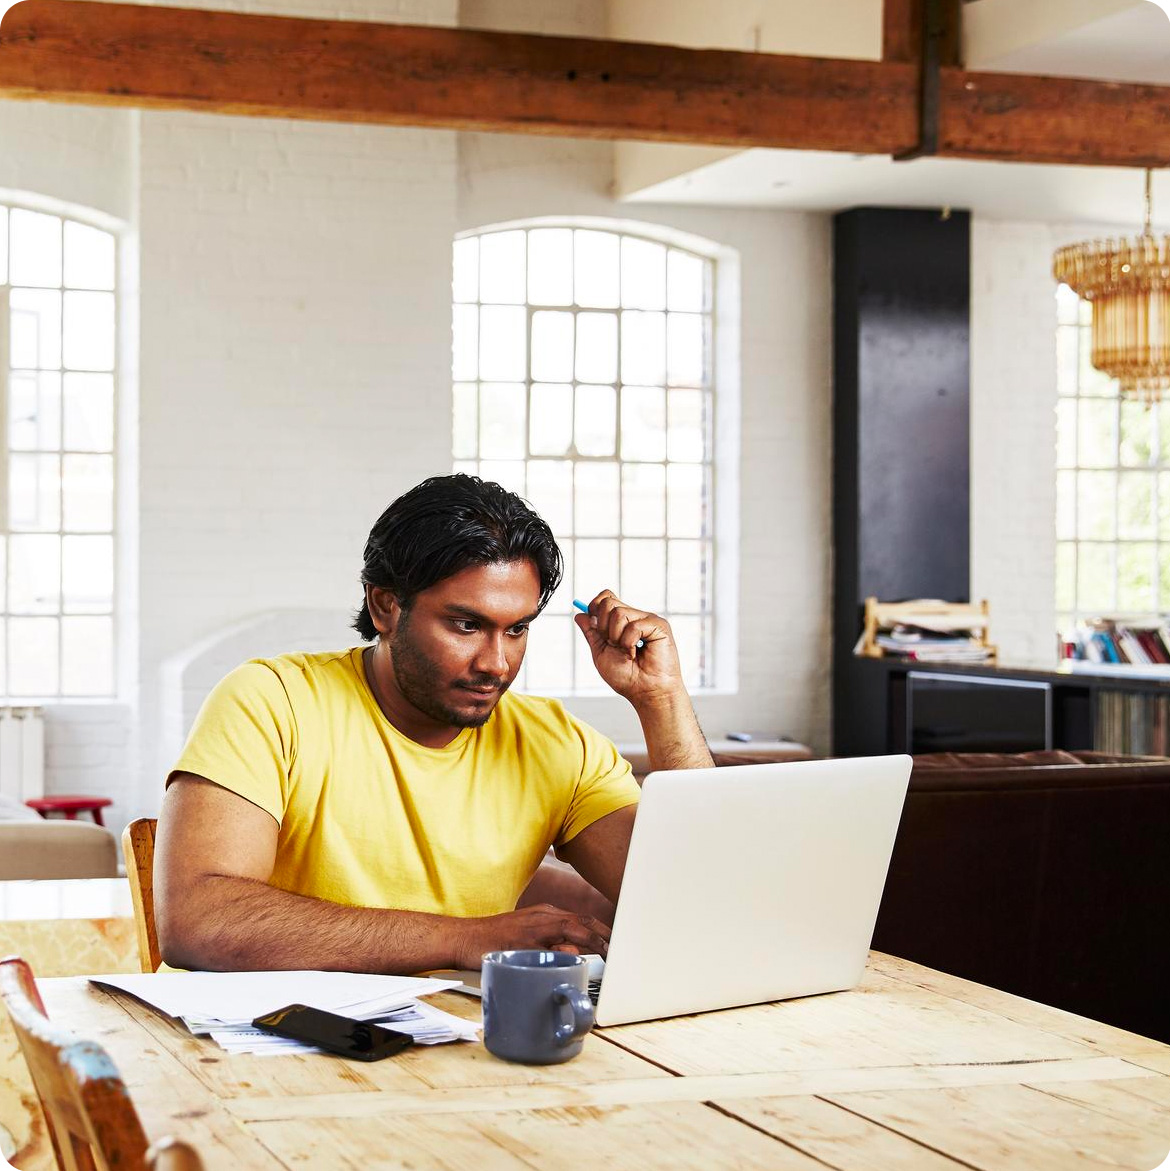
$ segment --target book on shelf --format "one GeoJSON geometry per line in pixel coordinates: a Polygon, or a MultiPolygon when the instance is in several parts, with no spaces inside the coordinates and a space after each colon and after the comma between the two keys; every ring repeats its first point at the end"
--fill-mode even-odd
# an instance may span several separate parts
{"type": "Polygon", "coordinates": [[[1072,637],[1062,642],[1062,658],[1093,664],[1151,667],[1170,666],[1170,621],[1156,625],[1128,622],[1118,619],[1104,618],[1079,623],[1072,637]]]}

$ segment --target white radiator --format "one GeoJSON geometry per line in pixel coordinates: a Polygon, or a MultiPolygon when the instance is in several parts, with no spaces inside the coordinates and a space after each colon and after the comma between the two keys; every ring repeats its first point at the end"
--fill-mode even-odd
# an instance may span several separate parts
{"type": "Polygon", "coordinates": [[[33,707],[0,707],[0,795],[21,804],[30,799],[44,796],[44,725],[42,709],[33,707]]]}

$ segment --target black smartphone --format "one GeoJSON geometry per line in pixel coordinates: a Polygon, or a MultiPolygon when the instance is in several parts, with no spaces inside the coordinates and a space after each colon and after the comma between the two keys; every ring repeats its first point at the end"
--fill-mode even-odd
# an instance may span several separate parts
{"type": "Polygon", "coordinates": [[[395,1055],[415,1043],[412,1036],[373,1024],[356,1020],[300,1004],[294,1004],[260,1016],[252,1022],[255,1028],[316,1046],[333,1053],[363,1061],[375,1061],[395,1055]]]}

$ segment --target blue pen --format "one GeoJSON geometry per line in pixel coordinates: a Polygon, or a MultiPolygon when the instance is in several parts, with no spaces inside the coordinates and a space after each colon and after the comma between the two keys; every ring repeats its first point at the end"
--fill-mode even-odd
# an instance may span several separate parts
{"type": "MultiPolygon", "coordinates": [[[[578,599],[573,599],[572,604],[579,610],[584,613],[589,613],[588,605],[578,599]]],[[[644,640],[639,639],[636,644],[636,648],[644,648],[644,640]]]]}

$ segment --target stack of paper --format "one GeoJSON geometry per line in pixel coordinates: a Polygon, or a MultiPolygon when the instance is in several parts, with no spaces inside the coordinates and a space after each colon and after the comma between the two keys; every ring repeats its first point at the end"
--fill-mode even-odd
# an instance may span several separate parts
{"type": "Polygon", "coordinates": [[[209,1035],[228,1052],[273,1053],[317,1052],[313,1047],[254,1029],[251,1022],[257,1017],[290,1004],[303,1004],[352,1018],[379,1023],[412,1035],[419,1044],[475,1039],[478,1025],[423,1003],[416,998],[459,985],[453,980],[313,971],[218,973],[203,972],[94,976],[90,982],[124,991],[169,1015],[181,1019],[192,1033],[209,1035]]]}

